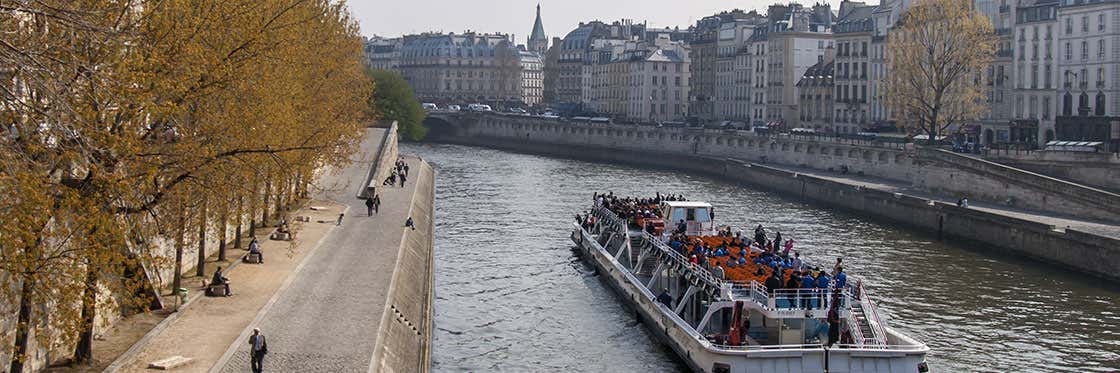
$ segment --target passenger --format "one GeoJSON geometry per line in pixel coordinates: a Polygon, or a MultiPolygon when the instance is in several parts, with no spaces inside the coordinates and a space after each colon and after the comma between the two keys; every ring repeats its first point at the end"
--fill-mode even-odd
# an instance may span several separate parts
{"type": "Polygon", "coordinates": [[[680,220],[677,226],[676,231],[677,234],[685,234],[687,231],[687,225],[683,219],[680,219],[680,220]]]}
{"type": "Polygon", "coordinates": [[[789,257],[789,253],[793,248],[794,244],[794,240],[793,239],[789,239],[785,242],[782,256],[787,258],[789,257]]]}
{"type": "Polygon", "coordinates": [[[772,295],[774,294],[775,290],[781,287],[781,281],[779,278],[778,271],[772,271],[770,276],[765,281],[765,285],[769,294],[772,295]]]}
{"type": "Polygon", "coordinates": [[[747,262],[746,258],[744,256],[740,256],[738,260],[738,264],[743,265],[745,265],[747,262]]]}
{"type": "Polygon", "coordinates": [[[690,263],[694,265],[700,264],[699,263],[699,261],[696,255],[694,254],[692,254],[689,260],[690,263]]]}
{"type": "Polygon", "coordinates": [[[796,272],[800,272],[802,270],[802,266],[803,264],[799,256],[799,252],[795,252],[794,257],[791,264],[791,268],[796,272]]]}
{"type": "Polygon", "coordinates": [[[774,239],[772,243],[772,247],[774,252],[777,253],[780,251],[782,243],[783,243],[782,236],[780,232],[781,231],[776,231],[774,239]]]}
{"type": "Polygon", "coordinates": [[[821,299],[821,304],[826,306],[829,293],[831,279],[827,273],[822,270],[817,278],[817,287],[816,291],[818,295],[821,299]]]}
{"type": "Polygon", "coordinates": [[[713,274],[716,278],[721,280],[725,278],[725,272],[721,266],[717,264],[717,265],[714,266],[713,270],[713,274]]]}
{"type": "Polygon", "coordinates": [[[662,292],[655,299],[660,303],[664,304],[667,307],[672,307],[672,296],[667,288],[663,288],[662,292]]]}
{"type": "Polygon", "coordinates": [[[829,330],[828,331],[828,346],[830,347],[837,342],[840,338],[840,322],[838,312],[836,309],[831,309],[828,313],[827,321],[829,330]]]}
{"type": "Polygon", "coordinates": [[[846,275],[843,270],[843,267],[839,267],[836,276],[836,288],[840,290],[844,289],[846,285],[846,275]]]}
{"type": "Polygon", "coordinates": [[[797,271],[791,271],[789,278],[786,283],[784,288],[789,289],[797,289],[801,287],[801,283],[800,278],[797,274],[797,271]]]}
{"type": "Polygon", "coordinates": [[[840,268],[842,267],[842,257],[838,257],[836,262],[832,271],[832,272],[834,275],[838,273],[840,268]]]}
{"type": "Polygon", "coordinates": [[[801,290],[800,294],[802,299],[802,307],[807,309],[812,308],[815,303],[815,299],[811,300],[812,296],[811,296],[816,286],[816,279],[812,275],[812,271],[805,271],[805,272],[801,280],[801,290]]]}

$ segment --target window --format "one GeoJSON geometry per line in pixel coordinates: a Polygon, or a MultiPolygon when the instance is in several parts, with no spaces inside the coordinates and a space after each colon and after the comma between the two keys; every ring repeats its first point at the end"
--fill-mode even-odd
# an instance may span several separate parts
{"type": "Polygon", "coordinates": [[[1072,34],[1073,25],[1072,24],[1072,18],[1066,18],[1065,31],[1066,34],[1072,34]]]}
{"type": "Polygon", "coordinates": [[[1106,102],[1104,94],[1099,91],[1096,96],[1095,111],[1095,115],[1100,116],[1105,115],[1105,108],[1106,102]]]}
{"type": "Polygon", "coordinates": [[[1050,89],[1051,87],[1052,76],[1051,67],[1047,64],[1044,69],[1044,88],[1046,89],[1050,89]]]}
{"type": "Polygon", "coordinates": [[[1098,72],[1097,87],[1099,88],[1103,88],[1105,84],[1105,70],[1102,66],[1102,68],[1098,68],[1098,72]]]}
{"type": "Polygon", "coordinates": [[[1065,59],[1068,60],[1072,60],[1072,53],[1071,44],[1070,42],[1066,42],[1065,47],[1065,59]]]}
{"type": "Polygon", "coordinates": [[[1044,96],[1042,99],[1042,120],[1046,120],[1050,119],[1050,97],[1044,96]]]}
{"type": "Polygon", "coordinates": [[[1038,100],[1037,102],[1037,97],[1033,96],[1032,95],[1029,99],[1029,118],[1033,119],[1037,119],[1038,118],[1037,113],[1037,107],[1038,100]]]}
{"type": "Polygon", "coordinates": [[[1100,39],[1099,41],[1098,39],[1098,56],[1099,60],[1104,58],[1106,53],[1105,52],[1106,48],[1105,47],[1105,41],[1104,39],[1100,39]]]}
{"type": "Polygon", "coordinates": [[[1105,26],[1105,15],[1105,13],[1098,14],[1098,30],[1100,31],[1104,31],[1106,27],[1105,26]]]}
{"type": "Polygon", "coordinates": [[[1083,60],[1087,60],[1088,58],[1088,42],[1086,41],[1082,41],[1081,46],[1081,59],[1083,60]]]}

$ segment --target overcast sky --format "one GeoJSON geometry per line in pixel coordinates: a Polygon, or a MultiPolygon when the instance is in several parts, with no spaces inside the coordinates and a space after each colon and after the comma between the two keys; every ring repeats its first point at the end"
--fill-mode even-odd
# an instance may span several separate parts
{"type": "MultiPolygon", "coordinates": [[[[531,31],[537,1],[533,0],[348,0],[353,14],[360,22],[363,35],[397,36],[428,31],[461,32],[468,31],[514,33],[518,43],[524,43],[531,31]]],[[[543,26],[549,38],[562,37],[577,26],[579,22],[592,20],[611,21],[627,18],[639,23],[647,20],[652,27],[678,26],[684,28],[695,23],[697,19],[725,10],[737,8],[748,10],[757,9],[763,14],[767,5],[778,2],[774,0],[752,0],[738,1],[716,0],[541,0],[543,26]]],[[[839,1],[830,1],[835,12],[839,1]]],[[[812,1],[801,1],[806,6],[812,5],[812,1]]]]}

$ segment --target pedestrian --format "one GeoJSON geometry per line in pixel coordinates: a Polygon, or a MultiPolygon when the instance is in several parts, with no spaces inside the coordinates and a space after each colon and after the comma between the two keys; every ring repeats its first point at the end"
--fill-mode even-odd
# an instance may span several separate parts
{"type": "Polygon", "coordinates": [[[267,342],[265,336],[260,333],[260,328],[254,328],[252,334],[249,339],[249,343],[251,347],[251,365],[252,371],[256,373],[263,372],[263,358],[268,351],[267,346],[267,342]]]}
{"type": "Polygon", "coordinates": [[[409,174],[409,166],[406,164],[404,164],[403,168],[405,176],[409,174]]]}
{"type": "Polygon", "coordinates": [[[340,213],[337,220],[336,225],[341,225],[342,222],[344,217],[344,213],[340,213]]]}
{"type": "Polygon", "coordinates": [[[415,226],[412,218],[410,217],[408,217],[406,221],[404,226],[410,228],[412,229],[410,230],[415,230],[415,226]]]}
{"type": "Polygon", "coordinates": [[[381,202],[381,198],[380,200],[379,194],[375,194],[373,199],[374,205],[374,214],[379,213],[379,209],[381,202]]]}
{"type": "Polygon", "coordinates": [[[400,186],[403,187],[404,187],[406,180],[406,176],[403,174],[401,174],[400,177],[400,186]]]}
{"type": "Polygon", "coordinates": [[[365,202],[365,204],[367,208],[367,216],[372,216],[374,212],[374,203],[373,198],[367,198],[365,202]]]}

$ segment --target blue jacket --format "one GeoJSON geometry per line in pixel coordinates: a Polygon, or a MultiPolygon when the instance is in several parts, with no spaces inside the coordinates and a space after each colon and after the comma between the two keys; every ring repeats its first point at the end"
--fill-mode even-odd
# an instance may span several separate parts
{"type": "Polygon", "coordinates": [[[806,289],[815,287],[816,282],[812,275],[805,275],[802,279],[802,288],[806,288],[806,289]]]}
{"type": "Polygon", "coordinates": [[[844,288],[846,285],[846,274],[843,272],[841,272],[836,275],[836,287],[839,288],[844,288]]]}
{"type": "Polygon", "coordinates": [[[821,276],[817,278],[817,287],[820,288],[828,288],[830,280],[831,280],[829,276],[826,274],[822,274],[821,276]]]}

